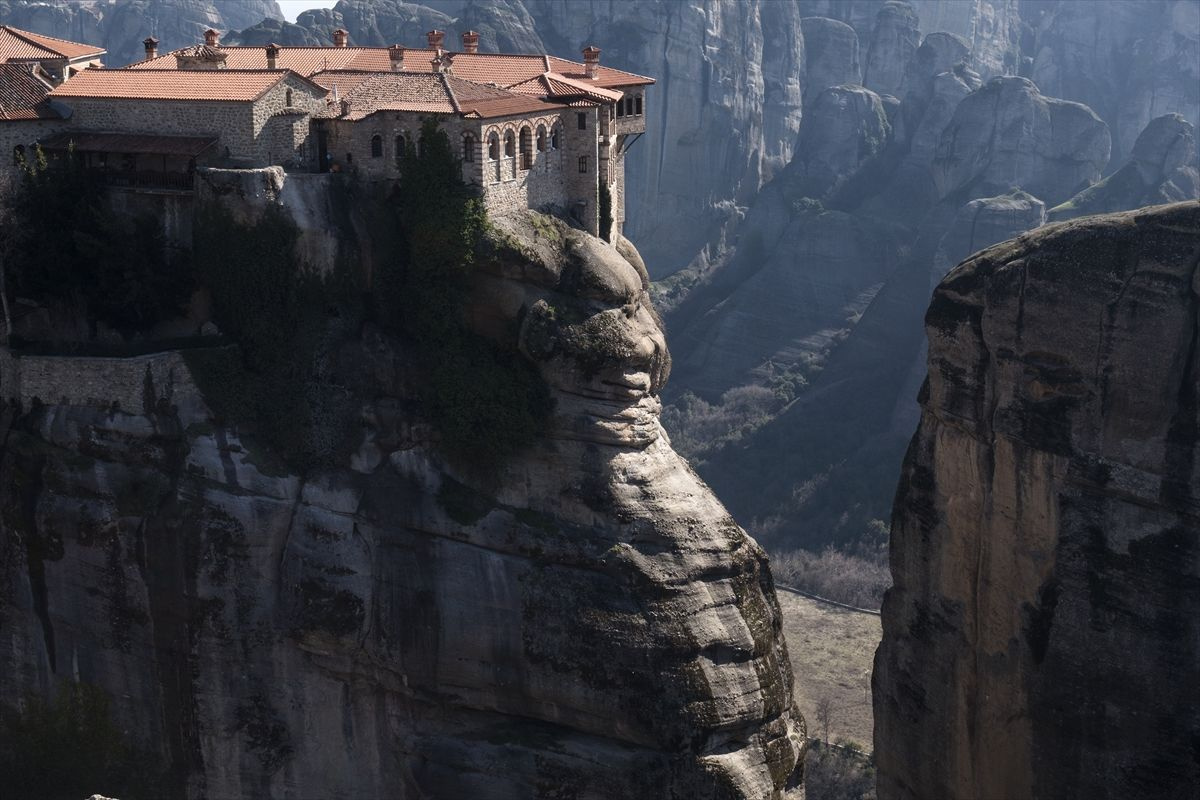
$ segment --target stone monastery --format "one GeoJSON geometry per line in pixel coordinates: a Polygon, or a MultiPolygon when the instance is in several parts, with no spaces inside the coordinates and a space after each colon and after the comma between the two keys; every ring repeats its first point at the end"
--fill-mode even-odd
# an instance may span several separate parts
{"type": "Polygon", "coordinates": [[[480,53],[478,33],[464,32],[460,51],[447,51],[442,31],[429,31],[425,47],[352,47],[344,30],[335,31],[331,47],[222,46],[218,31],[207,30],[204,42],[160,55],[154,37],[145,39],[145,60],[117,69],[102,68],[103,49],[0,26],[0,145],[17,166],[36,143],[52,158],[71,149],[110,185],[136,191],[192,192],[199,169],[279,166],[294,172],[342,172],[369,181],[397,179],[405,147],[415,147],[423,119],[434,116],[460,151],[464,181],[478,186],[489,213],[548,208],[567,214],[591,234],[621,234],[624,218],[624,154],[645,129],[646,91],[653,79],[600,65],[600,48],[584,47],[582,64],[552,56],[480,53]],[[600,231],[603,194],[611,203],[612,231],[600,231]]]}

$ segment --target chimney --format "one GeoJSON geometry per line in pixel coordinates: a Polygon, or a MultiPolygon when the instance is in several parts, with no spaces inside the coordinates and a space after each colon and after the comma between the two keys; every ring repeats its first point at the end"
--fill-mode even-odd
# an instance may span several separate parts
{"type": "Polygon", "coordinates": [[[453,53],[439,49],[432,61],[433,69],[435,73],[452,73],[452,67],[453,53]]]}
{"type": "Polygon", "coordinates": [[[143,42],[145,50],[145,60],[150,60],[156,58],[158,54],[157,49],[159,40],[152,36],[145,38],[143,42]]]}
{"type": "Polygon", "coordinates": [[[432,50],[438,50],[442,48],[445,37],[444,31],[436,30],[432,30],[426,33],[427,37],[428,48],[432,50]]]}
{"type": "Polygon", "coordinates": [[[479,38],[479,33],[471,30],[465,32],[461,34],[462,42],[462,52],[469,54],[476,54],[478,51],[479,38]]]}
{"type": "Polygon", "coordinates": [[[273,70],[277,69],[277,60],[281,50],[280,46],[274,43],[269,43],[265,48],[267,64],[267,70],[273,70]]]}
{"type": "Polygon", "coordinates": [[[590,79],[595,79],[597,76],[601,50],[597,47],[593,45],[589,45],[582,50],[585,66],[586,76],[590,79]]]}
{"type": "Polygon", "coordinates": [[[399,44],[394,44],[388,48],[388,53],[391,65],[392,72],[401,72],[404,68],[404,60],[405,52],[404,47],[399,44]]]}
{"type": "Polygon", "coordinates": [[[204,39],[206,45],[215,47],[219,46],[219,39],[220,35],[219,32],[211,28],[204,32],[204,39]]]}
{"type": "Polygon", "coordinates": [[[343,48],[347,47],[348,41],[348,33],[346,30],[339,28],[333,32],[332,37],[334,47],[343,48]]]}

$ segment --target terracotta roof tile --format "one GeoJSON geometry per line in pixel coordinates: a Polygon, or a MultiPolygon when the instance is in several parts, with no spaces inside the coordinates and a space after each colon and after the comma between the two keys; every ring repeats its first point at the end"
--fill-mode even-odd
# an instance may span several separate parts
{"type": "Polygon", "coordinates": [[[44,101],[52,86],[35,74],[36,66],[29,63],[0,63],[0,121],[55,119],[60,117],[44,101]]]}
{"type": "Polygon", "coordinates": [[[102,48],[38,34],[3,25],[0,29],[0,61],[19,60],[39,60],[57,58],[73,59],[82,57],[103,55],[106,51],[102,48]]]}
{"type": "Polygon", "coordinates": [[[284,71],[222,70],[113,70],[91,69],[83,71],[51,92],[51,98],[95,98],[210,101],[251,101],[256,99],[290,73],[284,71]]]}
{"type": "MultiPolygon", "coordinates": [[[[480,83],[510,87],[536,78],[546,72],[552,72],[570,80],[577,80],[602,89],[654,83],[653,79],[609,67],[599,66],[596,80],[587,78],[584,65],[565,59],[538,54],[455,53],[453,57],[453,75],[480,83]]],[[[302,47],[282,46],[276,65],[305,75],[334,70],[389,72],[392,64],[386,47],[336,47],[320,46],[302,47]]],[[[266,69],[265,46],[222,46],[220,50],[228,55],[226,65],[232,69],[266,69]]],[[[432,61],[436,52],[425,48],[405,48],[405,72],[435,73],[432,61]]],[[[173,52],[152,60],[133,64],[128,68],[173,68],[175,61],[173,52]]]]}
{"type": "Polygon", "coordinates": [[[313,76],[314,81],[331,89],[338,87],[339,99],[349,105],[349,113],[342,115],[341,102],[317,116],[359,120],[381,111],[405,111],[425,113],[456,114],[473,117],[488,118],[544,111],[562,107],[528,95],[519,95],[500,88],[463,79],[455,75],[415,72],[356,72],[334,71],[313,76]]]}

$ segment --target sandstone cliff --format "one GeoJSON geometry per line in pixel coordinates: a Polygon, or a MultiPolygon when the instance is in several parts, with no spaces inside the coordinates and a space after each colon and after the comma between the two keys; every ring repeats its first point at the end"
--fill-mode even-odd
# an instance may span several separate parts
{"type": "MultiPolygon", "coordinates": [[[[329,353],[330,380],[352,392],[344,405],[358,445],[331,466],[300,473],[285,465],[256,438],[213,414],[212,375],[197,388],[196,356],[149,356],[118,367],[27,357],[5,362],[3,392],[38,396],[4,408],[0,492],[0,695],[47,694],[65,677],[100,686],[113,697],[117,724],[164,774],[170,797],[249,797],[692,798],[777,800],[798,797],[805,728],[792,703],[792,678],[766,557],[669,445],[658,422],[658,395],[670,368],[662,333],[646,293],[647,278],[613,247],[542,216],[499,219],[473,285],[471,315],[478,330],[507,340],[537,364],[557,403],[550,427],[530,448],[492,473],[445,460],[415,398],[418,371],[404,345],[370,325],[329,353]]],[[[244,191],[250,209],[288,194],[244,191]]]]}
{"type": "Polygon", "coordinates": [[[925,317],[930,350],[920,425],[907,453],[894,509],[891,563],[895,584],[883,606],[883,640],[875,661],[874,696],[880,798],[1191,798],[1200,780],[1194,745],[1200,732],[1200,654],[1195,623],[1200,610],[1199,439],[1200,203],[1192,202],[1054,225],[975,255],[944,278],[925,317]]]}

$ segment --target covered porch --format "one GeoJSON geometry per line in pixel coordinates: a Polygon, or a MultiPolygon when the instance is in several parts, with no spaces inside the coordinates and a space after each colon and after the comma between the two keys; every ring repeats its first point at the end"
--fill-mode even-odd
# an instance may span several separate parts
{"type": "Polygon", "coordinates": [[[177,136],[154,134],[134,134],[73,131],[55,135],[39,143],[51,161],[73,153],[81,165],[109,186],[120,188],[177,191],[192,191],[194,173],[202,156],[212,151],[218,140],[217,136],[177,136]]]}

